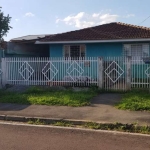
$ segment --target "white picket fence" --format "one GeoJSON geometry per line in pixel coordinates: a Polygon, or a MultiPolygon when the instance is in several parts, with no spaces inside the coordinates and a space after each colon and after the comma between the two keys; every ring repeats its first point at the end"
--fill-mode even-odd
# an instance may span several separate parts
{"type": "Polygon", "coordinates": [[[37,85],[60,86],[89,86],[96,85],[103,89],[108,90],[124,90],[122,91],[128,90],[132,88],[149,88],[149,82],[150,66],[149,64],[145,64],[141,58],[121,57],[91,57],[79,58],[75,59],[71,58],[65,59],[67,58],[35,58],[2,58],[2,65],[0,70],[2,77],[2,81],[3,85],[7,84],[20,85],[37,85]]]}

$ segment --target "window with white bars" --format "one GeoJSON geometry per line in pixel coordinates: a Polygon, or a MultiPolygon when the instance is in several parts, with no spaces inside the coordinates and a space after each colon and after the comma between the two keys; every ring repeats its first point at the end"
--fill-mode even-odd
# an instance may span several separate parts
{"type": "Polygon", "coordinates": [[[85,45],[64,45],[64,57],[68,58],[69,57],[73,58],[71,59],[76,59],[80,57],[83,58],[85,57],[85,53],[86,49],[85,45]]]}
{"type": "Polygon", "coordinates": [[[149,57],[149,44],[124,44],[123,55],[126,56],[131,56],[132,60],[136,60],[134,61],[138,60],[141,60],[145,57],[149,57]]]}

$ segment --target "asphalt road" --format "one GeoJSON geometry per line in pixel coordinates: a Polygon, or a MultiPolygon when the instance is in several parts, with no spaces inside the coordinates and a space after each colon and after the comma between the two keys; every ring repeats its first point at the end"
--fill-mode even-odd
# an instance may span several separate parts
{"type": "Polygon", "coordinates": [[[60,129],[54,128],[22,126],[12,125],[6,125],[0,124],[0,150],[150,150],[150,135],[149,137],[143,136],[127,135],[112,133],[106,133],[89,131],[85,131],[69,129],[60,129]]]}

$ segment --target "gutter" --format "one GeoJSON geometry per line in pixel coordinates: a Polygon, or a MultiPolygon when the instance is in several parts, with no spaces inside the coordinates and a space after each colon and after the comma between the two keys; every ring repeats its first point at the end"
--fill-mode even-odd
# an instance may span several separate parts
{"type": "Polygon", "coordinates": [[[35,44],[67,44],[71,43],[74,44],[79,43],[77,44],[82,43],[106,43],[121,42],[142,42],[143,41],[144,42],[149,41],[150,43],[150,38],[144,38],[146,39],[143,38],[141,39],[124,39],[110,40],[87,40],[73,41],[57,41],[51,42],[53,41],[46,42],[36,41],[35,44]]]}

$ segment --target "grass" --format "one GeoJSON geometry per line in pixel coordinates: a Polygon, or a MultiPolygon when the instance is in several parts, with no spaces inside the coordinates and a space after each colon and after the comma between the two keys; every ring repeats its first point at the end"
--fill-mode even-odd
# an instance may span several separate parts
{"type": "Polygon", "coordinates": [[[26,123],[30,124],[41,125],[50,125],[55,126],[72,127],[85,128],[98,130],[102,130],[117,131],[124,132],[137,133],[146,134],[150,134],[150,126],[140,126],[136,123],[132,124],[124,124],[116,122],[117,123],[102,123],[90,122],[86,122],[88,123],[78,125],[68,121],[60,121],[49,123],[44,122],[38,119],[33,121],[29,121],[26,123]]]}
{"type": "Polygon", "coordinates": [[[37,119],[37,120],[32,121],[34,120],[30,120],[26,123],[30,124],[41,125],[45,125],[46,123],[45,122],[40,120],[41,119],[37,119]]]}
{"type": "Polygon", "coordinates": [[[90,105],[90,102],[92,98],[98,94],[98,92],[99,91],[90,89],[89,91],[81,91],[75,92],[71,90],[62,90],[62,91],[46,89],[45,88],[43,89],[39,87],[32,87],[25,92],[23,93],[18,93],[12,92],[0,91],[0,103],[12,103],[23,104],[27,104],[46,105],[50,105],[69,106],[75,106],[73,107],[85,106],[90,105]]]}
{"type": "Polygon", "coordinates": [[[41,119],[37,119],[35,120],[30,120],[26,123],[30,124],[41,125],[49,125],[58,126],[69,127],[73,127],[74,126],[71,122],[67,121],[59,121],[50,123],[50,124],[40,120],[41,119]]]}
{"type": "Polygon", "coordinates": [[[133,124],[126,124],[118,123],[110,124],[112,123],[108,124],[102,124],[93,122],[89,122],[85,124],[84,127],[87,128],[99,130],[106,130],[119,131],[124,132],[139,133],[146,134],[150,134],[150,126],[138,126],[137,123],[133,124]]]}
{"type": "Polygon", "coordinates": [[[74,125],[70,122],[66,121],[57,121],[59,122],[55,122],[51,125],[58,126],[71,127],[74,125]]]}
{"type": "Polygon", "coordinates": [[[122,100],[117,104],[116,103],[116,107],[119,109],[126,110],[141,111],[145,111],[143,110],[150,111],[150,93],[146,90],[136,90],[123,94],[122,100]]]}

